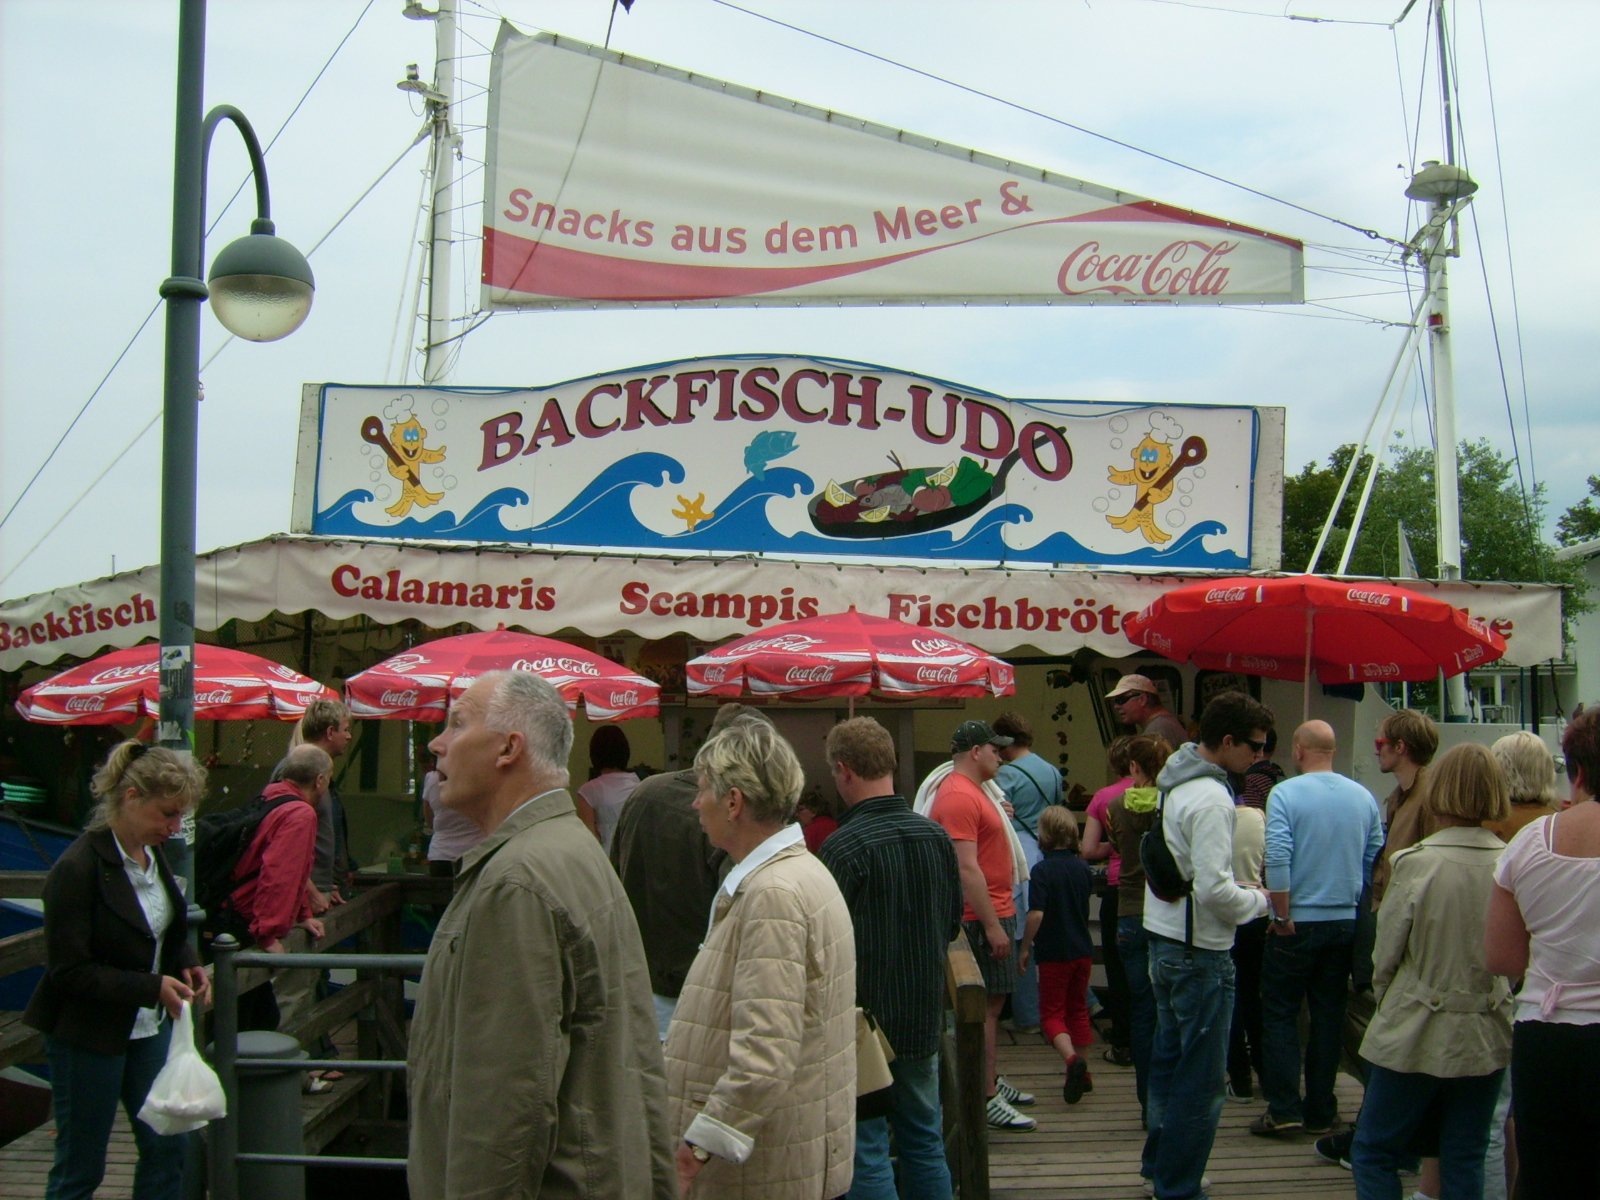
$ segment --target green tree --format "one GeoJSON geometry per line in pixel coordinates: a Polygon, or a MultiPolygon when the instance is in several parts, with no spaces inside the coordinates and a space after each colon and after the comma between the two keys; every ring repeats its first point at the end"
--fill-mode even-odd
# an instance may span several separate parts
{"type": "Polygon", "coordinates": [[[1600,509],[1595,502],[1600,496],[1600,476],[1590,475],[1586,481],[1590,495],[1566,510],[1558,520],[1555,536],[1562,546],[1570,546],[1600,537],[1600,509]]]}
{"type": "MultiPolygon", "coordinates": [[[[1583,587],[1576,565],[1554,561],[1554,548],[1538,535],[1545,503],[1544,485],[1538,485],[1526,502],[1514,476],[1514,464],[1484,439],[1460,444],[1458,473],[1461,504],[1462,574],[1468,580],[1565,583],[1583,587]]],[[[1436,576],[1437,539],[1432,450],[1396,443],[1381,466],[1346,573],[1393,578],[1399,574],[1398,527],[1404,526],[1422,577],[1436,576]]],[[[1311,463],[1285,481],[1284,567],[1292,571],[1306,567],[1354,448],[1345,444],[1330,454],[1326,467],[1311,463]]],[[[1317,566],[1321,573],[1335,570],[1349,533],[1369,459],[1365,455],[1317,566]]],[[[1567,593],[1567,616],[1587,608],[1580,591],[1567,593]]]]}

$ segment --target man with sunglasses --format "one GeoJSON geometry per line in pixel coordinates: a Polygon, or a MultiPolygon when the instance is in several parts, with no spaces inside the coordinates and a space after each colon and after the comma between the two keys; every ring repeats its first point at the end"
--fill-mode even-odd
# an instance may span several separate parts
{"type": "Polygon", "coordinates": [[[1141,734],[1160,737],[1168,742],[1170,749],[1174,750],[1190,740],[1190,736],[1182,721],[1162,704],[1156,684],[1142,673],[1122,676],[1106,697],[1119,721],[1134,728],[1141,734]]]}
{"type": "Polygon", "coordinates": [[[1384,839],[1377,803],[1367,788],[1332,770],[1336,736],[1327,721],[1313,720],[1302,724],[1293,734],[1293,756],[1298,774],[1275,786],[1268,797],[1264,867],[1272,906],[1271,925],[1262,965],[1263,1088],[1269,1108],[1249,1126],[1252,1133],[1268,1137],[1299,1129],[1318,1135],[1331,1132],[1338,1111],[1334,1094],[1359,904],[1384,839]],[[1304,1098],[1301,1092],[1301,1055],[1297,1021],[1303,1003],[1309,1006],[1309,1034],[1304,1056],[1304,1098]]]}

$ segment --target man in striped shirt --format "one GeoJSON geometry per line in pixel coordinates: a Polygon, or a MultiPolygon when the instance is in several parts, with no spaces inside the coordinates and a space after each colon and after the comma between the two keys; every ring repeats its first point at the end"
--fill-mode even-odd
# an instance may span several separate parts
{"type": "Polygon", "coordinates": [[[858,1122],[851,1200],[893,1200],[898,1195],[889,1155],[889,1127],[892,1122],[905,1194],[931,1200],[950,1200],[951,1182],[945,1159],[939,1091],[939,1040],[943,1017],[944,965],[948,945],[961,929],[962,895],[954,848],[942,827],[918,814],[894,791],[895,749],[891,734],[873,718],[860,717],[835,725],[826,738],[825,753],[837,791],[848,809],[818,855],[833,874],[850,911],[856,940],[858,1003],[872,1012],[893,1046],[893,1110],[889,1116],[858,1122]]]}

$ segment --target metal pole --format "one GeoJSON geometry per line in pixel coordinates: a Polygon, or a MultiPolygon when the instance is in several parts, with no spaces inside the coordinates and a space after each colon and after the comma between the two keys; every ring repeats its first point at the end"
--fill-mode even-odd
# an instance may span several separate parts
{"type": "Polygon", "coordinates": [[[433,123],[431,238],[430,242],[428,315],[423,382],[431,386],[443,381],[448,353],[451,271],[455,136],[449,123],[456,83],[456,17],[454,0],[440,0],[436,15],[436,63],[433,95],[427,101],[433,123]]]}
{"type": "MultiPolygon", "coordinates": [[[[193,706],[195,528],[201,306],[208,293],[202,277],[203,203],[203,91],[206,8],[204,0],[181,0],[179,18],[171,259],[171,274],[159,288],[166,305],[161,512],[158,745],[192,754],[193,706]]],[[[181,846],[173,847],[174,865],[188,882],[187,894],[193,900],[193,816],[184,817],[181,846]]]]}
{"type": "Polygon", "coordinates": [[[227,1106],[226,1114],[208,1126],[208,1187],[211,1200],[237,1200],[238,1184],[235,1166],[238,1144],[237,1108],[238,1096],[236,1068],[238,983],[235,960],[239,945],[232,935],[222,934],[213,940],[215,999],[213,1010],[213,1064],[223,1088],[227,1106]]]}

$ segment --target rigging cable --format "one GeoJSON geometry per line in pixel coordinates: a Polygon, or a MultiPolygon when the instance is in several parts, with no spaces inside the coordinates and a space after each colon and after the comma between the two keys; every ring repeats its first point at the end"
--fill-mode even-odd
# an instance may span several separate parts
{"type": "MultiPolygon", "coordinates": [[[[120,353],[90,394],[0,521],[0,529],[6,524],[108,382],[157,312],[164,306],[164,300],[158,298],[120,353]]],[[[262,151],[263,159],[275,144],[372,7],[376,0],[368,0],[367,4],[335,47],[262,151]]],[[[214,231],[228,210],[249,183],[252,177],[248,172],[207,229],[207,236],[214,231]]],[[[122,453],[144,436],[142,430],[122,453]]],[[[84,492],[72,507],[83,499],[84,492]]]]}
{"type": "Polygon", "coordinates": [[[1381,233],[1282,198],[1111,136],[1103,134],[1017,102],[866,49],[744,7],[730,0],[710,0],[711,3],[857,54],[892,67],[1153,159],[1305,214],[1343,227],[1371,239],[1387,242],[1402,249],[1404,244],[1381,233]]]}
{"type": "MultiPolygon", "coordinates": [[[[11,564],[0,580],[1,585],[53,535],[55,531],[106,476],[150,431],[161,420],[163,413],[159,408],[149,420],[77,496],[32,546],[11,564]]],[[[355,210],[420,142],[412,141],[400,154],[357,198],[311,248],[306,254],[308,261],[355,210]]],[[[201,369],[201,375],[237,339],[230,333],[203,363],[201,369]]]]}

